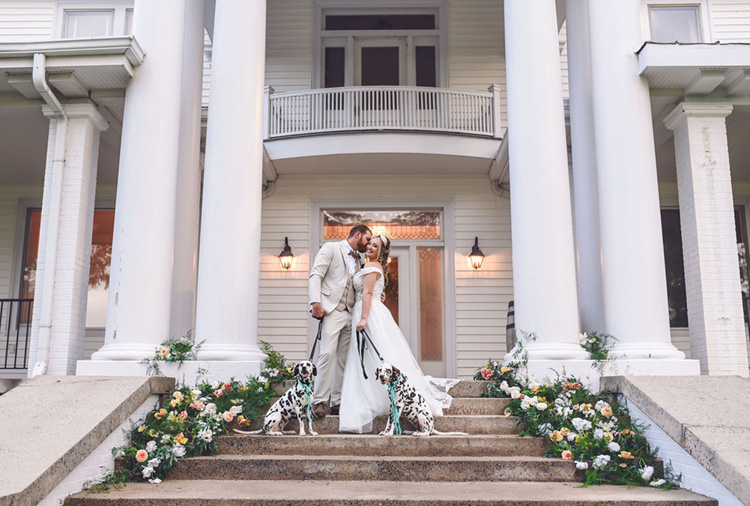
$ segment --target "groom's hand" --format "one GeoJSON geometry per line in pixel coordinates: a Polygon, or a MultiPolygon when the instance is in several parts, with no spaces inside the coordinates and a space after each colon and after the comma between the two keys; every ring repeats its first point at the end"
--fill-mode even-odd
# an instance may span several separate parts
{"type": "Polygon", "coordinates": [[[320,303],[316,302],[312,304],[312,308],[311,312],[313,317],[319,319],[323,317],[325,313],[324,312],[320,303]]]}
{"type": "Polygon", "coordinates": [[[386,300],[386,294],[384,290],[381,294],[381,303],[383,303],[384,304],[386,300]]]}

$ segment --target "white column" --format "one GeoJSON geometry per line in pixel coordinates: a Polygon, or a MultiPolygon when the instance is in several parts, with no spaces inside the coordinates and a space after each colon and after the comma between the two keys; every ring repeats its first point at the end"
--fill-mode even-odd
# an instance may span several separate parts
{"type": "Polygon", "coordinates": [[[105,345],[91,357],[95,360],[139,360],[151,355],[158,344],[170,337],[170,326],[173,254],[175,235],[175,211],[178,165],[178,143],[180,128],[182,65],[185,0],[162,1],[136,0],[134,6],[133,35],[146,52],[146,60],[137,70],[126,92],[118,181],[105,345]]]}
{"type": "Polygon", "coordinates": [[[508,104],[514,293],[516,330],[536,334],[536,340],[527,345],[530,360],[563,360],[588,358],[578,343],[579,326],[571,208],[556,13],[554,0],[531,2],[524,0],[505,0],[505,40],[508,104]]]}
{"type": "Polygon", "coordinates": [[[665,269],[649,90],[647,81],[639,75],[636,51],[643,40],[640,22],[640,2],[629,0],[589,0],[589,21],[599,199],[603,288],[606,331],[617,339],[616,352],[630,359],[684,359],[684,354],[671,345],[668,315],[665,269]]]}
{"type": "MultiPolygon", "coordinates": [[[[66,120],[58,118],[49,107],[43,106],[43,112],[50,120],[49,150],[46,164],[35,296],[35,311],[32,330],[32,342],[37,344],[41,325],[47,325],[49,335],[49,353],[40,353],[35,344],[32,348],[29,364],[33,367],[39,357],[47,357],[46,374],[74,374],[76,361],[83,355],[88,286],[100,133],[109,126],[93,104],[83,103],[63,106],[67,117],[64,152],[55,151],[57,136],[61,134],[59,122],[66,120]],[[55,160],[63,160],[59,195],[53,195],[56,191],[53,184],[55,160]],[[40,313],[45,297],[51,297],[51,319],[47,322],[40,322],[40,313]],[[51,270],[46,262],[47,250],[54,246],[55,263],[51,270]],[[56,242],[49,237],[52,230],[57,231],[56,242]],[[45,293],[44,286],[52,286],[51,294],[45,293]],[[52,284],[45,282],[47,276],[52,276],[52,284]]],[[[44,373],[39,367],[35,372],[44,373]]]]}
{"type": "Polygon", "coordinates": [[[196,341],[205,341],[201,351],[201,358],[209,360],[260,361],[265,357],[257,345],[261,221],[263,104],[265,65],[266,1],[262,0],[216,3],[212,69],[212,79],[205,164],[196,317],[196,341]]]}
{"type": "Polygon", "coordinates": [[[603,332],[605,328],[602,286],[599,226],[599,218],[594,129],[590,52],[587,0],[567,0],[566,12],[570,107],[570,124],[573,165],[573,193],[579,310],[582,330],[603,332]]]}
{"type": "Polygon", "coordinates": [[[174,257],[172,287],[172,305],[170,331],[170,336],[181,337],[194,330],[200,210],[201,167],[200,160],[202,83],[205,12],[205,0],[191,0],[186,4],[185,39],[183,56],[181,118],[178,160],[178,170],[174,257]]]}
{"type": "Polygon", "coordinates": [[[665,119],[665,125],[674,132],[681,229],[683,248],[689,329],[691,344],[692,358],[700,360],[702,374],[748,376],[748,365],[743,308],[742,309],[732,187],[725,119],[732,111],[732,105],[712,103],[682,103],[665,119]]]}

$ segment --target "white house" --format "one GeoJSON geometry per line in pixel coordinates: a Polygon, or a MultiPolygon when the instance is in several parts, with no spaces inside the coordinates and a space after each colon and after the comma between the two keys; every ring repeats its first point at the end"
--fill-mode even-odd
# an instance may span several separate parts
{"type": "Polygon", "coordinates": [[[588,366],[578,332],[600,331],[617,337],[616,352],[630,374],[748,374],[748,268],[745,254],[750,233],[750,0],[252,0],[2,0],[0,12],[0,379],[40,374],[139,374],[158,343],[189,333],[202,342],[201,359],[236,377],[258,369],[260,340],[269,342],[294,362],[307,356],[313,333],[306,294],[310,262],[323,242],[342,238],[360,220],[393,238],[388,303],[424,369],[435,376],[468,377],[488,359],[504,356],[508,302],[514,300],[516,329],[537,336],[527,347],[532,365],[549,368],[588,366]],[[295,258],[287,270],[278,261],[286,240],[295,258]],[[485,258],[478,269],[468,259],[476,240],[485,258]]]}

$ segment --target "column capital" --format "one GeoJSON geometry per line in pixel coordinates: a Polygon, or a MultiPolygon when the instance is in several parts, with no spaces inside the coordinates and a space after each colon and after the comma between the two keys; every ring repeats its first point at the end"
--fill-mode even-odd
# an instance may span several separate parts
{"type": "MultiPolygon", "coordinates": [[[[108,129],[109,123],[99,111],[97,107],[91,102],[84,102],[82,103],[64,104],[63,109],[66,115],[71,119],[88,119],[97,130],[104,131],[108,129]]],[[[42,111],[45,117],[52,118],[57,117],[54,112],[48,105],[42,105],[42,111]]]]}
{"type": "Polygon", "coordinates": [[[733,110],[733,105],[726,103],[698,102],[680,102],[675,108],[664,120],[665,126],[670,130],[674,130],[685,120],[689,117],[716,118],[726,118],[733,110]]]}

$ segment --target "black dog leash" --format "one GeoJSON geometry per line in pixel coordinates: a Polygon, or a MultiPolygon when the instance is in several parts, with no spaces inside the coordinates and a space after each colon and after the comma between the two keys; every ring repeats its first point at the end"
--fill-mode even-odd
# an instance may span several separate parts
{"type": "Polygon", "coordinates": [[[312,362],[317,344],[321,339],[322,337],[322,328],[323,320],[324,316],[319,318],[315,318],[319,320],[319,321],[316,339],[315,339],[313,347],[310,356],[309,361],[312,362]]]}
{"type": "Polygon", "coordinates": [[[368,333],[364,329],[360,331],[358,330],[356,331],[357,341],[357,348],[359,351],[359,356],[363,374],[365,379],[368,379],[365,368],[364,361],[364,353],[367,346],[368,340],[370,345],[371,346],[381,361],[385,361],[374,344],[368,333]]]}

